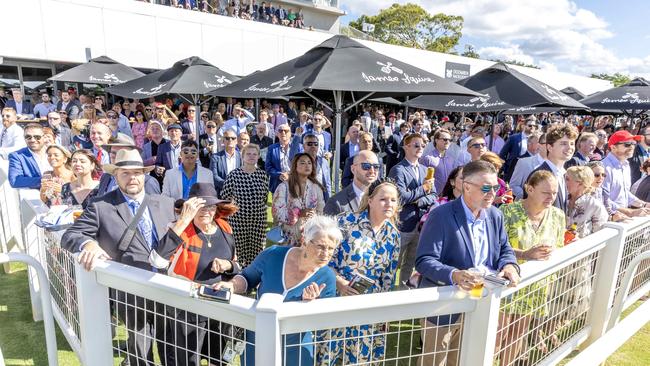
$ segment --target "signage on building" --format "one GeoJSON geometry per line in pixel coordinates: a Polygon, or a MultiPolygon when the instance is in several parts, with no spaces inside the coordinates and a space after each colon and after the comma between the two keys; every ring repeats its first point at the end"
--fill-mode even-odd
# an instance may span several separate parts
{"type": "Polygon", "coordinates": [[[470,64],[465,64],[450,62],[446,62],[445,73],[445,78],[448,79],[458,80],[466,78],[470,76],[470,64]]]}

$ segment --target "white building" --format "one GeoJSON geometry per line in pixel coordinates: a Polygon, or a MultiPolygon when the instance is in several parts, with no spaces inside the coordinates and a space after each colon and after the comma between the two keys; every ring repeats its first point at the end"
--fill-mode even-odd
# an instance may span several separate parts
{"type": "MultiPolygon", "coordinates": [[[[22,0],[0,2],[5,35],[0,43],[0,80],[13,80],[32,87],[68,67],[87,61],[88,56],[106,55],[130,66],[143,69],[160,69],[170,67],[175,61],[195,55],[233,74],[242,75],[265,69],[300,55],[329,37],[339,29],[339,17],[345,13],[337,7],[338,0],[273,0],[274,5],[281,2],[284,8],[302,9],[306,26],[312,25],[314,30],[303,30],[129,0],[22,0]]],[[[366,41],[361,42],[385,55],[402,60],[441,76],[460,77],[476,73],[493,62],[366,41]]],[[[517,67],[521,71],[560,89],[570,85],[587,94],[611,87],[609,82],[569,74],[517,67]]]]}

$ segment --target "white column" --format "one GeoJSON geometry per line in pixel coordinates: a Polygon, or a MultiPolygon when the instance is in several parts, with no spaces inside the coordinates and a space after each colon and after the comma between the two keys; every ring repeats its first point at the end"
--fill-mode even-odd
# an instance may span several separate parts
{"type": "Polygon", "coordinates": [[[267,293],[269,294],[263,294],[256,307],[255,349],[256,364],[260,365],[263,364],[267,366],[282,366],[282,346],[278,315],[278,310],[283,302],[283,295],[267,293]]]}
{"type": "Polygon", "coordinates": [[[488,296],[477,300],[475,311],[465,313],[464,320],[460,353],[460,365],[493,366],[494,352],[498,327],[498,322],[500,303],[500,289],[494,289],[489,292],[488,296]]]}

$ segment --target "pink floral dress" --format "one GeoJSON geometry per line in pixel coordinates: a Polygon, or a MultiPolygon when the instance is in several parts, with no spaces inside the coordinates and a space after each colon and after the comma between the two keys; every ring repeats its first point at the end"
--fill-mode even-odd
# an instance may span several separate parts
{"type": "Polygon", "coordinates": [[[301,210],[306,209],[315,209],[317,214],[322,214],[325,203],[322,189],[316,184],[308,180],[303,197],[299,198],[294,198],[290,196],[287,182],[282,182],[277,188],[273,196],[272,211],[272,215],[274,219],[274,223],[281,226],[285,234],[289,239],[289,245],[300,245],[300,240],[302,233],[302,228],[307,219],[300,216],[301,210]]]}
{"type": "Polygon", "coordinates": [[[133,137],[135,141],[136,146],[137,146],[142,149],[144,145],[145,141],[145,137],[148,126],[148,122],[137,122],[137,121],[132,124],[131,128],[133,137]]]}

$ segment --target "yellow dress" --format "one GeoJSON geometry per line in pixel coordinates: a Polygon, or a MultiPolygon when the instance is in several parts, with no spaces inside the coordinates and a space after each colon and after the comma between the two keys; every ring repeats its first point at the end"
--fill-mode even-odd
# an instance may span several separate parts
{"type": "MultiPolygon", "coordinates": [[[[555,207],[549,207],[546,211],[539,227],[535,229],[528,217],[521,201],[500,206],[504,216],[504,224],[512,249],[526,250],[543,243],[550,244],[558,248],[563,246],[565,226],[565,215],[561,210],[555,207]]],[[[555,279],[556,275],[551,275],[524,288],[511,295],[504,307],[506,313],[525,315],[533,315],[540,317],[547,315],[548,311],[547,301],[550,285],[555,279]]],[[[526,261],[519,260],[520,264],[526,261]]]]}

